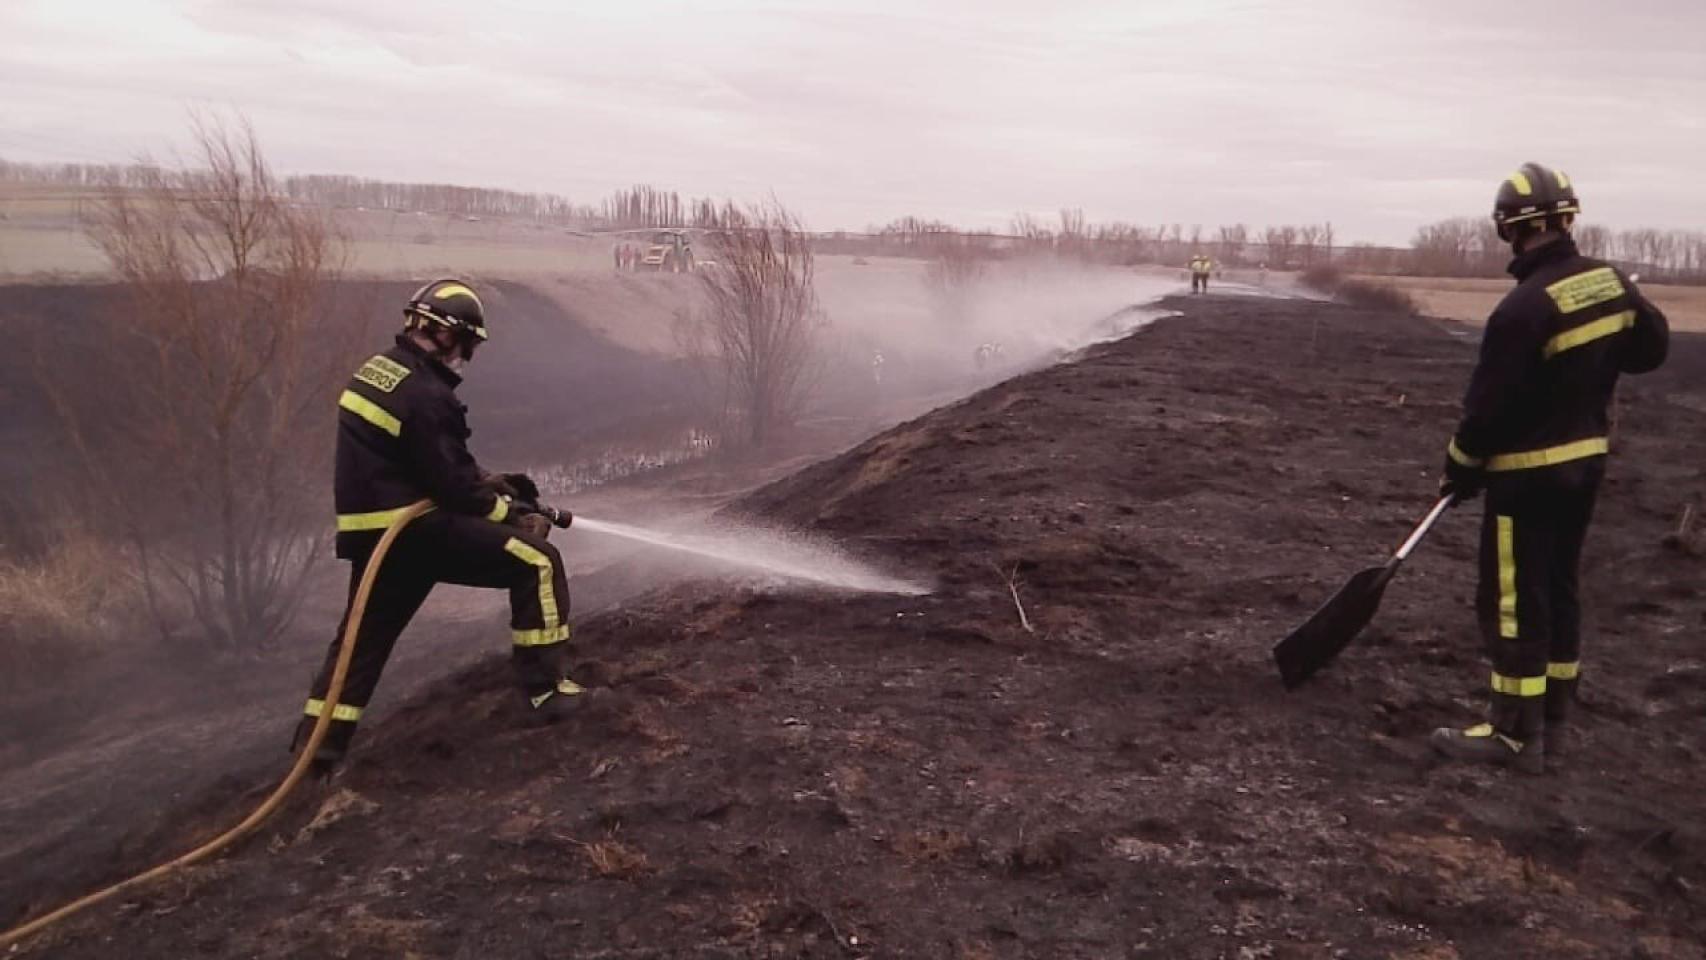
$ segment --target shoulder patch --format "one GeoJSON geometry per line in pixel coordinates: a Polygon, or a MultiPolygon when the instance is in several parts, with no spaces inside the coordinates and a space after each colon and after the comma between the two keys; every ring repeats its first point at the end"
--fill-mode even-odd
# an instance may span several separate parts
{"type": "Polygon", "coordinates": [[[376,355],[364,363],[354,376],[355,379],[385,393],[390,393],[405,379],[412,373],[409,369],[385,356],[376,355]]]}
{"type": "Polygon", "coordinates": [[[1562,313],[1572,313],[1616,298],[1625,294],[1625,288],[1614,270],[1609,267],[1600,267],[1554,282],[1546,287],[1547,292],[1562,313]]]}

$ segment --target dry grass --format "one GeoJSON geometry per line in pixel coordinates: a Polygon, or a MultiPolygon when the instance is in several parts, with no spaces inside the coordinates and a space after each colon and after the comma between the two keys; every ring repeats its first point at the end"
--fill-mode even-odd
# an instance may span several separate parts
{"type": "Polygon", "coordinates": [[[631,882],[639,879],[650,873],[652,868],[645,853],[618,841],[612,835],[606,838],[588,843],[577,842],[587,862],[597,876],[631,882]]]}
{"type": "Polygon", "coordinates": [[[41,557],[26,561],[0,558],[0,691],[13,690],[62,675],[97,636],[107,631],[117,613],[138,603],[135,581],[114,571],[117,557],[111,547],[83,533],[63,534],[41,557]]]}
{"type": "Polygon", "coordinates": [[[895,840],[896,851],[909,862],[945,862],[972,848],[973,844],[969,837],[962,832],[942,829],[904,833],[895,840]]]}
{"type": "MultiPolygon", "coordinates": [[[[1417,302],[1424,314],[1474,324],[1482,324],[1502,297],[1511,289],[1512,281],[1507,279],[1408,277],[1360,277],[1367,283],[1384,285],[1405,292],[1417,302]]],[[[1706,333],[1706,287],[1653,284],[1642,284],[1641,291],[1665,312],[1674,330],[1706,333]]]]}

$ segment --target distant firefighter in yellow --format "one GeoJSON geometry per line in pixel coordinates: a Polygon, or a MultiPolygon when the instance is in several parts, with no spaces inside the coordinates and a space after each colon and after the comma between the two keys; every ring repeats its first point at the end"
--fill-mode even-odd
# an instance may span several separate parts
{"type": "Polygon", "coordinates": [[[1208,282],[1213,269],[1213,261],[1205,254],[1198,253],[1192,257],[1189,262],[1192,284],[1192,293],[1206,293],[1208,289],[1208,282]]]}

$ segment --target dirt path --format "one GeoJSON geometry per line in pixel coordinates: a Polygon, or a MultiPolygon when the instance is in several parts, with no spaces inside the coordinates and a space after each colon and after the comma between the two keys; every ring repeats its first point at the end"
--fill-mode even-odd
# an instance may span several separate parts
{"type": "MultiPolygon", "coordinates": [[[[378,726],[343,779],[297,806],[238,854],[62,930],[53,957],[297,956],[878,957],[1697,957],[1706,931],[1706,831],[1702,824],[1701,554],[1663,542],[1684,502],[1706,503],[1706,417],[1700,411],[1706,344],[1683,339],[1667,371],[1627,385],[1615,458],[1585,569],[1589,633],[1582,746],[1568,771],[1535,779],[1433,765],[1422,744],[1429,727],[1470,718],[1485,680],[1470,613],[1474,518],[1450,515],[1393,588],[1374,630],[1310,687],[1285,695],[1266,649],[1354,570],[1388,549],[1427,506],[1472,349],[1432,324],[1320,304],[1212,297],[1177,302],[1188,315],[913,421],[743,500],[742,509],[824,532],[940,587],[930,598],[769,595],[702,584],[631,603],[582,625],[588,674],[600,687],[575,718],[543,732],[516,729],[500,657],[442,682],[378,726]],[[1023,630],[1003,575],[1016,569],[1033,634],[1023,630]]],[[[230,790],[189,806],[175,835],[137,841],[175,846],[239,811],[230,790]]],[[[140,857],[127,852],[102,866],[115,873],[140,857]]]]}

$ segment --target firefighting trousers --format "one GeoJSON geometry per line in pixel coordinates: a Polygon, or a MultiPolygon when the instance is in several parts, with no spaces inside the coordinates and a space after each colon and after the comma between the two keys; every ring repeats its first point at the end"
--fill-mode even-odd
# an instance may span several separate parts
{"type": "Polygon", "coordinates": [[[1192,273],[1192,293],[1200,292],[1206,293],[1208,289],[1209,276],[1205,274],[1200,274],[1192,273]]]}
{"type": "MultiPolygon", "coordinates": [[[[1563,721],[1580,673],[1581,621],[1578,575],[1582,551],[1603,470],[1603,461],[1562,472],[1564,476],[1514,474],[1490,481],[1481,531],[1477,617],[1492,666],[1491,685],[1496,701],[1510,698],[1527,703],[1544,702],[1547,721],[1563,721]]],[[[1534,730],[1511,730],[1513,736],[1529,736],[1534,730]]],[[[1537,719],[1542,712],[1528,709],[1522,715],[1537,719]]]]}
{"type": "MultiPolygon", "coordinates": [[[[523,692],[530,697],[550,691],[565,674],[570,630],[567,618],[570,600],[561,556],[555,547],[514,527],[474,517],[434,511],[414,520],[398,537],[384,558],[359,627],[348,675],[323,749],[336,756],[345,752],[399,636],[437,583],[508,589],[511,603],[512,663],[523,692]]],[[[324,699],[338,655],[344,624],[339,625],[305,707],[304,729],[326,709],[324,699]]],[[[352,562],[349,590],[351,603],[366,567],[365,555],[352,562]]],[[[345,622],[352,612],[346,603],[345,622]]]]}

